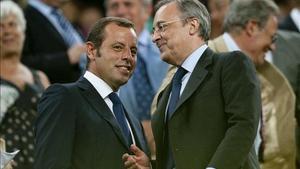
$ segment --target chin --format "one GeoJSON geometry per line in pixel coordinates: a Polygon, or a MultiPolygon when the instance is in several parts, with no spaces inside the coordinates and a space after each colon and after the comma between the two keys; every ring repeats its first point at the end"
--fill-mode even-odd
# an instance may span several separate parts
{"type": "Polygon", "coordinates": [[[161,54],[161,58],[163,61],[168,63],[171,64],[170,61],[171,63],[171,56],[169,54],[163,53],[161,54]]]}
{"type": "Polygon", "coordinates": [[[255,62],[254,63],[256,67],[261,67],[259,66],[265,65],[263,64],[267,61],[263,60],[258,60],[255,62]]]}

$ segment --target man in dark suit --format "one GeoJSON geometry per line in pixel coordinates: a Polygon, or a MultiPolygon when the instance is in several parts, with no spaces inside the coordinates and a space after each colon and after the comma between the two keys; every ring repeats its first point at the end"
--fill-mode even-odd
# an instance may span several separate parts
{"type": "MultiPolygon", "coordinates": [[[[240,52],[223,53],[218,54],[209,49],[205,43],[209,39],[210,26],[209,15],[205,7],[196,0],[162,0],[157,6],[157,11],[154,18],[153,40],[160,49],[162,60],[179,67],[171,83],[158,96],[157,110],[152,119],[153,132],[156,144],[156,157],[157,169],[242,169],[255,169],[259,168],[258,160],[253,147],[255,137],[257,133],[258,121],[261,114],[260,89],[254,66],[247,56],[240,52]],[[182,78],[178,77],[181,71],[185,73],[182,78]]],[[[141,152],[137,155],[128,155],[123,157],[128,167],[139,167],[143,165],[134,159],[143,156],[141,152]]]]}
{"type": "Polygon", "coordinates": [[[84,64],[85,58],[84,54],[85,50],[82,40],[70,23],[63,15],[59,9],[63,1],[59,0],[29,0],[27,6],[24,11],[27,22],[26,36],[23,50],[22,61],[25,64],[30,67],[41,70],[49,77],[51,83],[64,82],[75,82],[81,75],[80,63],[84,64]]]}
{"type": "Polygon", "coordinates": [[[123,168],[122,157],[123,153],[133,153],[138,149],[148,152],[141,125],[130,112],[126,112],[116,93],[121,85],[125,84],[132,74],[135,67],[137,48],[137,37],[132,23],[125,19],[109,17],[100,19],[92,29],[87,39],[87,46],[88,66],[84,76],[74,83],[64,84],[57,84],[49,87],[43,95],[38,106],[39,116],[36,123],[36,140],[35,169],[91,169],[95,168],[112,169],[119,169],[123,168]]]}

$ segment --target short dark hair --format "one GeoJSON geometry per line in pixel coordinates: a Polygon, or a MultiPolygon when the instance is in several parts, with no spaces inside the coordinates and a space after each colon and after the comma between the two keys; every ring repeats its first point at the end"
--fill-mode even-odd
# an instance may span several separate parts
{"type": "Polygon", "coordinates": [[[105,31],[104,31],[107,25],[113,23],[119,26],[123,27],[132,28],[135,30],[134,24],[130,21],[124,18],[116,17],[104,17],[100,19],[94,24],[87,37],[86,42],[90,41],[91,42],[96,46],[101,46],[103,41],[105,38],[105,31]]]}
{"type": "MultiPolygon", "coordinates": [[[[127,19],[118,17],[103,17],[96,22],[91,29],[87,37],[86,42],[92,42],[95,46],[100,48],[100,47],[106,36],[105,35],[105,30],[106,26],[112,23],[122,27],[131,28],[135,30],[135,27],[133,23],[127,19]]],[[[87,67],[85,68],[88,68],[89,62],[90,62],[88,56],[87,59],[87,67]]]]}

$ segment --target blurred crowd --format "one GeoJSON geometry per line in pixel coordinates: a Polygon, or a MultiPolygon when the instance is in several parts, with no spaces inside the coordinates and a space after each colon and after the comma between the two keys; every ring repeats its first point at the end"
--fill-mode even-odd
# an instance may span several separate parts
{"type": "MultiPolygon", "coordinates": [[[[37,116],[37,104],[43,92],[50,84],[75,82],[86,70],[88,61],[86,54],[85,42],[89,32],[96,21],[105,16],[113,16],[126,18],[134,23],[138,37],[137,48],[137,64],[132,76],[128,83],[120,88],[119,95],[127,111],[131,111],[142,124],[151,154],[151,159],[155,161],[155,145],[151,125],[151,117],[155,111],[157,95],[168,83],[175,72],[176,68],[162,61],[157,47],[152,41],[152,27],[154,12],[154,6],[160,0],[107,0],[103,1],[89,0],[1,0],[0,7],[0,136],[3,140],[0,144],[6,144],[6,152],[20,151],[6,169],[32,169],[34,161],[34,151],[35,147],[34,138],[35,133],[34,127],[37,116]]],[[[266,169],[300,169],[300,9],[300,0],[274,0],[268,8],[261,8],[257,5],[252,7],[246,4],[239,6],[234,4],[234,0],[200,0],[207,8],[211,18],[211,32],[208,46],[216,52],[221,52],[239,50],[251,58],[255,65],[257,76],[260,82],[262,103],[262,114],[255,144],[261,168],[266,169]],[[252,35],[256,29],[260,30],[260,34],[252,35]]]]}

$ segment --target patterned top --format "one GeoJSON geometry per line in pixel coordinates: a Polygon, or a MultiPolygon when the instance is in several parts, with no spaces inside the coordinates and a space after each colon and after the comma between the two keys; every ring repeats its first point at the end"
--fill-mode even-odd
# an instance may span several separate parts
{"type": "Polygon", "coordinates": [[[32,169],[34,160],[34,137],[33,126],[35,119],[37,115],[37,103],[44,89],[38,76],[36,71],[31,70],[34,78],[34,84],[26,84],[24,90],[22,91],[15,85],[10,82],[0,78],[0,91],[1,95],[0,100],[1,104],[0,113],[0,137],[5,139],[6,143],[6,151],[11,152],[17,150],[21,150],[14,159],[15,163],[13,165],[13,169],[32,169]]]}

